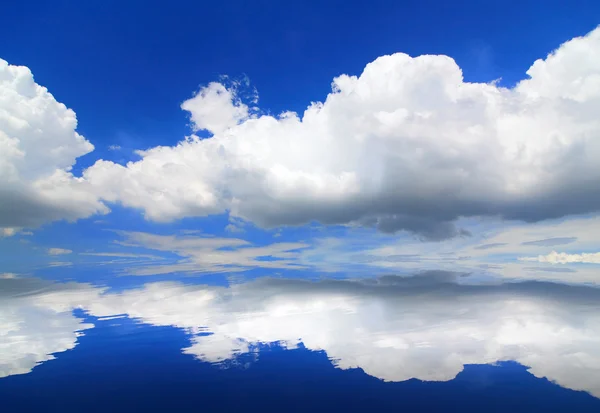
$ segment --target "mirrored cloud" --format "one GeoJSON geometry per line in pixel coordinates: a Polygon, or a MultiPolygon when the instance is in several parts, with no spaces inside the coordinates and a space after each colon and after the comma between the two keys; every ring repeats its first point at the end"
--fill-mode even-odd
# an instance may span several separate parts
{"type": "MultiPolygon", "coordinates": [[[[262,279],[224,287],[166,282],[148,283],[138,288],[117,292],[109,292],[79,284],[40,285],[37,280],[0,280],[14,282],[2,307],[12,318],[5,317],[2,329],[3,344],[16,327],[25,341],[43,344],[35,354],[36,362],[47,360],[46,353],[74,347],[77,331],[83,328],[68,311],[73,308],[82,308],[94,316],[103,317],[124,314],[149,324],[183,328],[191,335],[191,345],[182,351],[212,363],[235,359],[238,355],[254,351],[254,344],[276,342],[293,349],[301,342],[309,349],[325,351],[336,366],[342,369],[358,367],[370,375],[389,381],[401,381],[413,378],[438,381],[450,380],[460,372],[465,364],[493,363],[500,360],[514,360],[530,367],[531,373],[538,377],[545,377],[567,388],[587,391],[600,398],[600,289],[540,282],[500,283],[485,285],[467,285],[456,282],[462,274],[431,270],[411,277],[389,276],[363,280],[324,280],[316,282],[290,279],[262,279]],[[56,324],[61,334],[37,324],[23,313],[30,306],[65,322],[56,324]],[[62,347],[49,338],[63,337],[62,347]]],[[[12,351],[3,352],[5,371],[26,371],[35,365],[14,343],[14,338],[3,345],[12,351]]]]}
{"type": "Polygon", "coordinates": [[[38,364],[55,358],[54,354],[73,349],[77,344],[77,339],[85,329],[93,328],[92,324],[86,323],[73,315],[72,310],[98,296],[102,289],[83,284],[73,283],[59,284],[31,278],[0,277],[0,377],[28,373],[38,364]]]}
{"type": "Polygon", "coordinates": [[[126,313],[154,325],[177,325],[191,332],[208,331],[214,334],[203,346],[204,336],[193,337],[193,346],[185,350],[203,360],[215,362],[244,351],[251,343],[279,341],[292,348],[301,342],[310,349],[324,350],[339,368],[361,367],[366,373],[385,380],[400,381],[415,378],[423,380],[450,380],[462,370],[464,364],[492,363],[499,360],[515,360],[530,367],[535,376],[548,378],[565,387],[586,390],[600,397],[600,289],[533,282],[516,284],[482,285],[463,285],[455,283],[459,273],[429,272],[414,277],[389,276],[363,281],[327,281],[313,282],[284,279],[265,279],[224,288],[166,283],[147,284],[143,288],[114,295],[105,295],[89,307],[94,314],[126,313]]]}

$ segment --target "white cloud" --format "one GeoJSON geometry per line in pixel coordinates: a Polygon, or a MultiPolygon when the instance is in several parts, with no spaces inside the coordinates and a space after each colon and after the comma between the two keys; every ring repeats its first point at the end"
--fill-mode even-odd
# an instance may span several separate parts
{"type": "Polygon", "coordinates": [[[5,60],[0,60],[0,199],[6,200],[0,203],[0,229],[4,234],[14,232],[14,228],[37,226],[45,222],[61,219],[73,220],[97,213],[105,213],[109,210],[99,201],[89,183],[72,175],[70,171],[77,158],[93,151],[93,145],[76,132],[77,122],[75,113],[59,102],[43,87],[35,83],[30,71],[27,67],[9,65],[5,60]]]}
{"type": "Polygon", "coordinates": [[[47,251],[48,255],[64,255],[71,254],[73,251],[69,249],[57,248],[48,248],[47,251]]]}
{"type": "Polygon", "coordinates": [[[310,247],[304,243],[275,243],[263,246],[256,246],[247,241],[236,238],[228,238],[208,237],[189,235],[162,235],[140,232],[117,231],[126,239],[122,244],[131,247],[141,247],[151,250],[167,252],[175,254],[180,258],[176,262],[167,264],[161,263],[134,266],[126,268],[125,272],[130,275],[152,275],[174,273],[237,272],[255,268],[302,269],[306,267],[297,261],[301,250],[310,247]]]}
{"type": "Polygon", "coordinates": [[[520,257],[519,260],[524,261],[530,261],[544,263],[556,264],[579,263],[583,263],[600,264],[600,252],[594,253],[590,253],[572,254],[561,252],[552,251],[549,255],[540,255],[536,257],[520,257]]]}
{"type": "Polygon", "coordinates": [[[227,89],[222,83],[213,82],[203,88],[192,98],[184,102],[180,107],[190,113],[194,130],[207,130],[214,134],[221,133],[245,120],[249,119],[250,112],[248,106],[242,102],[236,95],[236,91],[238,84],[234,83],[231,88],[227,89]]]}
{"type": "Polygon", "coordinates": [[[108,149],[111,151],[117,151],[121,150],[121,146],[117,145],[109,145],[108,149]]]}
{"type": "Polygon", "coordinates": [[[47,265],[47,267],[65,267],[72,266],[73,264],[72,262],[62,261],[52,261],[54,262],[49,262],[47,265]]]}
{"type": "Polygon", "coordinates": [[[543,281],[549,281],[574,285],[595,285],[597,288],[600,284],[600,271],[592,266],[570,266],[566,265],[560,266],[548,263],[539,263],[535,264],[527,261],[518,261],[516,262],[502,263],[489,266],[489,268],[482,267],[482,270],[486,271],[495,276],[500,276],[506,279],[516,281],[534,280],[543,281]]]}
{"type": "Polygon", "coordinates": [[[148,219],[163,222],[186,217],[225,213],[266,227],[312,223],[378,226],[384,233],[405,229],[424,239],[436,240],[468,234],[455,226],[458,217],[493,216],[530,221],[598,211],[600,204],[600,138],[599,104],[600,100],[600,28],[565,43],[545,59],[537,60],[526,73],[530,76],[510,90],[493,83],[464,83],[460,67],[449,56],[410,56],[400,53],[381,57],[367,65],[360,76],[341,75],[333,80],[333,90],[324,101],[311,104],[302,115],[286,112],[278,116],[263,115],[240,99],[242,83],[211,83],[181,105],[188,112],[195,130],[206,129],[214,135],[206,140],[193,135],[173,147],[163,146],[137,152],[143,159],[124,166],[100,159],[79,178],[69,172],[77,158],[91,152],[94,146],[76,132],[76,114],[57,101],[46,89],[36,84],[29,69],[0,62],[0,199],[11,199],[12,203],[0,203],[0,227],[4,233],[58,219],[72,220],[109,211],[103,201],[141,209],[148,219]]]}
{"type": "Polygon", "coordinates": [[[94,185],[104,199],[143,210],[149,220],[164,221],[231,211],[231,215],[243,218],[265,227],[300,224],[317,220],[323,223],[376,225],[385,232],[406,229],[428,239],[441,239],[462,234],[452,223],[459,216],[497,215],[515,219],[538,220],[599,210],[600,206],[600,121],[597,115],[600,108],[600,28],[583,37],[568,41],[544,60],[537,60],[527,73],[531,76],[510,90],[492,84],[464,83],[460,68],[448,56],[421,56],[413,58],[401,53],[381,57],[366,66],[361,76],[342,75],[334,79],[333,89],[324,102],[311,104],[302,116],[288,112],[278,116],[253,116],[237,96],[237,91],[213,82],[181,106],[189,112],[196,129],[207,129],[215,135],[207,140],[193,135],[173,147],[162,146],[139,152],[143,159],[124,166],[101,160],[84,172],[85,179],[94,185]]]}
{"type": "Polygon", "coordinates": [[[7,227],[5,228],[0,228],[0,237],[10,237],[15,235],[18,233],[18,229],[17,228],[7,227]]]}
{"type": "Polygon", "coordinates": [[[79,253],[79,255],[88,256],[104,257],[125,258],[132,258],[149,259],[153,260],[158,259],[162,259],[162,257],[154,255],[148,254],[129,253],[123,252],[87,252],[83,253],[79,253]]]}

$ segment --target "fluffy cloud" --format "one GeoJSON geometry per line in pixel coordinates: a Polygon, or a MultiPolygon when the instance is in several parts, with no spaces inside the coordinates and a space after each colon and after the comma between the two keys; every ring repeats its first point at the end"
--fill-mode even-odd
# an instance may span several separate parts
{"type": "Polygon", "coordinates": [[[36,226],[48,221],[62,219],[72,220],[109,211],[98,199],[89,183],[80,178],[75,178],[70,171],[77,158],[92,151],[93,145],[76,132],[77,120],[74,112],[55,100],[47,89],[35,83],[30,70],[25,67],[9,65],[6,61],[0,59],[0,229],[3,234],[11,234],[21,227],[36,226]]]}
{"type": "Polygon", "coordinates": [[[556,264],[579,263],[585,263],[600,264],[600,252],[594,253],[590,253],[572,254],[563,252],[559,253],[553,250],[550,254],[546,255],[540,255],[536,257],[520,257],[519,260],[524,261],[530,261],[544,263],[556,264]]]}
{"type": "Polygon", "coordinates": [[[205,140],[194,134],[173,147],[163,146],[137,152],[143,159],[123,165],[100,159],[77,178],[70,171],[77,158],[91,151],[94,147],[76,132],[76,114],[57,101],[45,88],[35,83],[30,70],[0,61],[0,224],[3,234],[57,219],[75,219],[109,211],[104,202],[116,202],[142,210],[148,219],[164,222],[186,217],[224,213],[267,227],[314,222],[374,226],[387,233],[405,229],[431,241],[470,234],[455,224],[458,217],[491,216],[530,221],[598,211],[600,204],[600,119],[600,28],[585,36],[570,40],[526,71],[529,77],[508,90],[495,84],[466,83],[456,62],[448,56],[410,56],[400,53],[381,57],[368,64],[359,76],[340,75],[332,81],[332,91],[323,102],[312,103],[302,115],[287,111],[277,116],[263,115],[241,97],[242,84],[211,83],[181,105],[189,113],[194,130],[208,130],[213,136],[205,140]]]}
{"type": "Polygon", "coordinates": [[[189,112],[196,129],[205,129],[214,134],[210,139],[201,139],[194,134],[174,147],[159,147],[139,152],[143,159],[124,166],[101,160],[83,174],[105,200],[142,209],[149,220],[166,221],[188,216],[201,216],[225,211],[265,227],[302,224],[316,220],[326,224],[359,223],[390,232],[404,229],[434,240],[469,234],[455,227],[454,220],[461,216],[491,215],[533,221],[600,209],[600,118],[600,28],[585,36],[565,43],[545,59],[536,61],[526,73],[530,76],[510,90],[494,84],[466,83],[456,62],[448,56],[410,56],[400,53],[381,57],[367,65],[360,76],[341,75],[333,80],[333,90],[324,101],[311,104],[301,116],[290,111],[277,116],[251,114],[236,92],[213,82],[181,106],[189,112]]]}

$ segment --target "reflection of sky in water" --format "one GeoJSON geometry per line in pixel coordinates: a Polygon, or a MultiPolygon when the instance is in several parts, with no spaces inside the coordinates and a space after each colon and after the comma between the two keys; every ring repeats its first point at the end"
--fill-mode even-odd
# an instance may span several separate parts
{"type": "MultiPolygon", "coordinates": [[[[164,373],[179,381],[179,369],[196,371],[187,364],[209,362],[244,370],[233,374],[240,380],[257,374],[261,360],[286,359],[281,349],[299,349],[280,368],[298,370],[295,358],[315,359],[315,370],[327,369],[321,358],[325,355],[340,372],[360,368],[369,376],[391,382],[402,382],[413,378],[428,381],[473,380],[480,371],[494,383],[497,374],[505,378],[514,372],[516,383],[528,374],[514,366],[483,369],[469,367],[461,374],[465,365],[488,364],[512,360],[524,365],[533,376],[547,379],[567,389],[585,391],[600,398],[600,290],[594,287],[564,285],[541,282],[503,283],[472,285],[461,283],[455,274],[437,271],[422,273],[413,277],[384,276],[376,279],[311,281],[282,278],[263,278],[227,286],[190,284],[181,282],[152,282],[118,291],[80,283],[54,283],[32,278],[0,279],[2,300],[0,306],[0,376],[26,375],[34,380],[39,371],[46,379],[71,373],[72,367],[63,367],[62,359],[89,357],[98,359],[85,361],[76,375],[100,362],[118,368],[117,360],[127,351],[146,354],[131,361],[131,368],[143,370],[157,368],[168,347],[193,356],[200,361],[177,358],[182,364],[168,367],[165,360],[164,373]],[[161,327],[160,332],[171,326],[181,329],[163,336],[148,326],[161,327]],[[274,347],[263,347],[269,343],[277,343],[278,354],[266,356],[274,347]],[[133,322],[118,316],[125,314],[139,323],[133,322]],[[118,350],[123,345],[129,350],[118,350]]],[[[4,378],[0,385],[9,389],[17,383],[4,378]]]]}

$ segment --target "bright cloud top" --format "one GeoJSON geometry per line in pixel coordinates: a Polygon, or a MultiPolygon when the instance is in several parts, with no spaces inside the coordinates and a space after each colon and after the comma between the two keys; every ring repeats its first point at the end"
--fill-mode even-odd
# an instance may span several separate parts
{"type": "Polygon", "coordinates": [[[376,227],[385,232],[408,230],[425,239],[436,240],[470,234],[454,225],[456,218],[487,215],[530,221],[600,210],[600,118],[600,27],[585,36],[569,40],[545,58],[536,61],[527,72],[530,77],[509,90],[496,84],[466,83],[456,62],[448,56],[410,56],[401,53],[383,56],[368,64],[359,76],[340,75],[332,81],[332,91],[323,102],[312,103],[302,115],[287,111],[278,116],[263,115],[240,96],[241,83],[224,84],[212,82],[181,106],[188,111],[195,130],[205,129],[214,135],[204,140],[193,134],[174,147],[162,146],[138,152],[142,159],[125,166],[101,159],[76,178],[70,171],[77,158],[91,151],[93,146],[76,132],[76,114],[57,101],[45,88],[35,83],[29,69],[0,63],[0,200],[0,227],[5,232],[58,219],[72,220],[108,211],[107,203],[117,202],[143,211],[148,219],[161,222],[226,212],[264,227],[304,224],[315,220],[325,224],[356,224],[376,227]]]}
{"type": "Polygon", "coordinates": [[[537,60],[527,72],[530,77],[509,90],[493,84],[465,83],[456,61],[446,56],[410,56],[400,53],[381,57],[366,66],[361,76],[341,75],[333,80],[333,90],[322,103],[312,103],[301,116],[290,111],[277,116],[252,115],[233,90],[213,82],[181,106],[188,111],[196,129],[208,129],[214,137],[202,140],[194,134],[174,147],[157,147],[140,153],[142,160],[122,166],[102,159],[83,174],[103,199],[142,209],[149,220],[166,221],[227,211],[265,227],[302,224],[315,220],[325,223],[376,225],[379,229],[390,232],[402,229],[412,231],[427,239],[442,239],[462,234],[452,222],[459,216],[495,215],[531,221],[599,210],[600,206],[600,118],[600,28],[585,36],[566,42],[544,60],[537,60]]]}
{"type": "Polygon", "coordinates": [[[73,176],[70,171],[77,158],[92,151],[95,147],[76,131],[77,123],[75,112],[56,100],[45,88],[35,83],[30,69],[20,66],[13,66],[0,59],[0,228],[5,235],[14,233],[17,227],[37,226],[48,221],[60,219],[74,220],[94,214],[108,212],[107,207],[100,202],[89,182],[73,176]]]}

